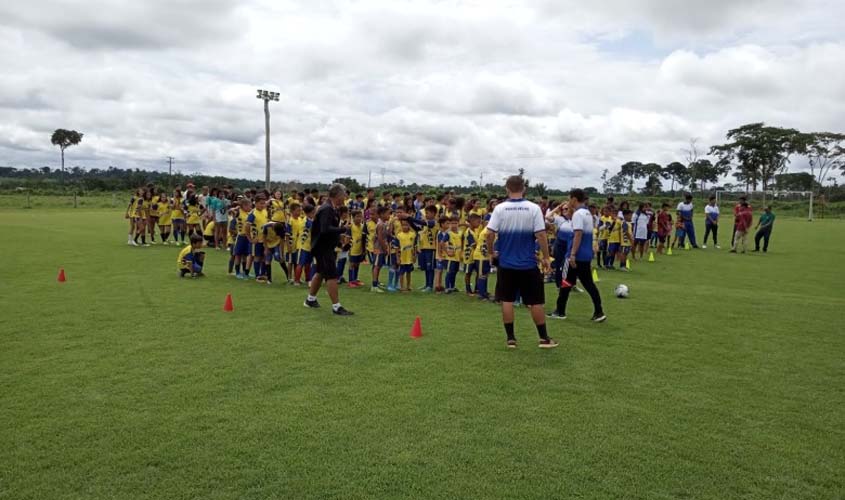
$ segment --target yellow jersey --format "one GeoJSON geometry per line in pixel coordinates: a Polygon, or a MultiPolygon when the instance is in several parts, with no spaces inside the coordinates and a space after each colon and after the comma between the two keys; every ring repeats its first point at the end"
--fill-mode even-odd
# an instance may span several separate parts
{"type": "Polygon", "coordinates": [[[360,256],[364,254],[363,233],[364,228],[363,225],[353,223],[349,228],[351,244],[349,252],[349,256],[360,256]]]}
{"type": "Polygon", "coordinates": [[[394,237],[394,243],[399,252],[399,265],[414,265],[416,234],[412,231],[405,232],[403,231],[398,233],[394,237]]]}
{"type": "Polygon", "coordinates": [[[268,214],[266,209],[263,210],[253,209],[249,214],[247,218],[247,222],[250,223],[252,237],[258,242],[263,243],[264,241],[264,235],[261,229],[268,221],[268,214]]]}
{"type": "Polygon", "coordinates": [[[171,218],[174,220],[184,220],[185,216],[182,204],[182,197],[174,197],[171,201],[171,218]]]}
{"type": "Polygon", "coordinates": [[[286,222],[286,218],[285,205],[282,200],[272,199],[270,204],[271,218],[272,222],[286,222]]]}
{"type": "Polygon", "coordinates": [[[201,222],[200,208],[199,205],[188,205],[187,210],[188,211],[187,218],[187,224],[200,224],[201,222]]]}
{"type": "Polygon", "coordinates": [[[475,236],[476,242],[474,249],[473,248],[472,260],[476,261],[481,260],[486,260],[489,258],[489,254],[487,244],[487,236],[490,232],[484,227],[479,227],[475,236]]]}
{"type": "Polygon", "coordinates": [[[306,217],[299,238],[299,250],[310,252],[311,250],[311,233],[313,222],[313,220],[306,217]]]}
{"type": "Polygon", "coordinates": [[[366,248],[367,252],[372,253],[375,251],[375,245],[377,238],[376,232],[378,223],[372,219],[371,219],[366,222],[366,248]]]}
{"type": "Polygon", "coordinates": [[[628,247],[632,246],[632,223],[627,221],[622,221],[620,225],[621,241],[621,247],[628,247]]]}
{"type": "Polygon", "coordinates": [[[289,223],[292,246],[292,251],[298,251],[301,247],[300,243],[300,239],[305,223],[305,217],[301,216],[295,219],[291,219],[289,223]]]}
{"type": "Polygon", "coordinates": [[[193,252],[192,245],[189,244],[183,248],[180,252],[177,257],[177,270],[186,269],[191,269],[191,264],[185,261],[186,257],[193,252]]]}
{"type": "Polygon", "coordinates": [[[282,243],[284,234],[280,235],[277,234],[273,226],[278,222],[272,222],[272,221],[264,224],[261,228],[260,232],[263,238],[265,248],[272,249],[278,247],[282,243]]]}
{"type": "Polygon", "coordinates": [[[419,250],[434,250],[436,247],[436,221],[430,221],[435,224],[432,226],[428,226],[428,221],[424,220],[423,228],[419,231],[418,236],[419,236],[418,245],[419,250]]]}
{"type": "Polygon", "coordinates": [[[239,209],[238,213],[236,226],[237,230],[237,234],[240,236],[246,236],[247,227],[246,226],[247,220],[249,213],[239,209]]]}
{"type": "Polygon", "coordinates": [[[607,239],[609,244],[621,242],[621,220],[611,218],[611,219],[607,227],[608,235],[607,239]]]}
{"type": "Polygon", "coordinates": [[[215,226],[215,222],[214,221],[210,221],[205,227],[203,231],[203,235],[205,236],[209,236],[210,237],[214,235],[215,226]]]}
{"type": "Polygon", "coordinates": [[[610,216],[600,216],[600,229],[598,229],[598,240],[607,240],[609,236],[609,229],[608,231],[610,225],[613,220],[610,216]]]}
{"type": "Polygon", "coordinates": [[[447,234],[446,248],[448,252],[443,257],[445,260],[453,262],[461,262],[462,234],[458,232],[454,232],[450,230],[447,234]]]}

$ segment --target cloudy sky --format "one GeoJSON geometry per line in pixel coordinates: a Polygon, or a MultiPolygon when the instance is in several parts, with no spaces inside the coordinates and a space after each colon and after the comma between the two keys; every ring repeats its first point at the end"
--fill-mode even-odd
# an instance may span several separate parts
{"type": "Polygon", "coordinates": [[[22,167],[58,166],[58,155],[48,138],[56,127],[85,132],[84,144],[68,151],[68,166],[166,169],[166,156],[175,156],[178,169],[263,179],[263,114],[256,87],[281,92],[280,102],[271,104],[273,180],[330,180],[337,176],[393,181],[444,183],[497,180],[523,166],[532,180],[553,186],[598,185],[601,172],[631,160],[664,163],[681,159],[681,150],[693,136],[705,147],[720,140],[728,129],[754,120],[806,130],[845,130],[845,41],[840,20],[845,19],[845,2],[838,0],[542,0],[530,2],[488,0],[428,2],[385,1],[185,0],[3,0],[0,13],[0,164],[22,167]]]}

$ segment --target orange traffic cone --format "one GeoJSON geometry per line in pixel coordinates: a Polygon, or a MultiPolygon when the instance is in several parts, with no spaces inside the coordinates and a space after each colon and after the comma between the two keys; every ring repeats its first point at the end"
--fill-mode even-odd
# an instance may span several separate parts
{"type": "Polygon", "coordinates": [[[227,294],[224,304],[223,309],[224,312],[233,312],[234,308],[233,307],[233,303],[232,299],[231,294],[227,294]]]}
{"type": "Polygon", "coordinates": [[[412,328],[410,332],[410,337],[415,339],[423,337],[421,326],[421,321],[418,315],[415,320],[412,328]]]}
{"type": "Polygon", "coordinates": [[[65,272],[63,268],[60,268],[60,270],[57,279],[58,282],[65,282],[66,280],[65,272]]]}

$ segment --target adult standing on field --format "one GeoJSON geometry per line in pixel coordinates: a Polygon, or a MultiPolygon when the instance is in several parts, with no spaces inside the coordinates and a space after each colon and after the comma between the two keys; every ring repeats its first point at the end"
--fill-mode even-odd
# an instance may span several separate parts
{"type": "Polygon", "coordinates": [[[349,316],[353,314],[340,304],[338,294],[338,283],[337,254],[335,249],[339,246],[340,235],[346,232],[346,227],[341,224],[337,209],[344,205],[347,197],[347,192],[344,185],[336,183],[330,186],[327,199],[317,211],[313,221],[311,237],[311,253],[316,263],[316,272],[310,283],[309,293],[304,304],[308,308],[320,308],[316,295],[324,281],[326,282],[328,294],[332,302],[332,313],[339,316],[349,316]]]}
{"type": "Polygon", "coordinates": [[[709,237],[712,233],[713,243],[716,249],[720,248],[718,241],[718,226],[720,213],[718,205],[716,203],[716,196],[710,196],[708,205],[705,206],[705,233],[702,248],[707,249],[706,245],[709,237]]]}
{"type": "Polygon", "coordinates": [[[514,303],[519,295],[524,304],[529,307],[540,338],[539,348],[553,348],[559,346],[556,341],[548,337],[546,326],[544,308],[545,299],[543,273],[549,272],[551,262],[545,224],[540,207],[534,203],[524,199],[525,182],[521,175],[508,177],[506,183],[507,199],[495,207],[487,227],[487,248],[494,248],[494,239],[498,236],[498,251],[490,254],[491,265],[498,267],[497,276],[496,296],[502,301],[502,316],[507,339],[507,347],[512,349],[517,347],[514,331],[514,303]],[[538,268],[535,250],[537,243],[541,248],[543,274],[538,268]]]}
{"type": "Polygon", "coordinates": [[[588,293],[593,303],[594,311],[591,321],[598,322],[606,321],[606,316],[603,311],[601,297],[592,277],[591,268],[594,255],[593,248],[593,218],[585,203],[586,197],[583,189],[573,189],[570,194],[569,206],[572,213],[571,223],[574,236],[567,255],[562,258],[566,259],[566,275],[560,287],[556,307],[556,309],[547,316],[554,319],[566,319],[566,307],[571,289],[576,285],[576,280],[580,280],[584,288],[588,293]]]}
{"type": "MultiPolygon", "coordinates": [[[[690,245],[694,248],[698,248],[695,236],[695,231],[693,219],[693,210],[692,195],[688,193],[685,196],[685,200],[679,203],[677,208],[678,216],[684,225],[685,239],[688,238],[690,245]]],[[[685,242],[681,242],[682,246],[685,242]]]]}
{"type": "Polygon", "coordinates": [[[770,237],[775,219],[775,215],[772,213],[771,206],[766,206],[756,226],[757,231],[755,234],[755,247],[754,252],[760,251],[760,241],[762,238],[764,242],[763,251],[765,254],[768,249],[770,237]]]}

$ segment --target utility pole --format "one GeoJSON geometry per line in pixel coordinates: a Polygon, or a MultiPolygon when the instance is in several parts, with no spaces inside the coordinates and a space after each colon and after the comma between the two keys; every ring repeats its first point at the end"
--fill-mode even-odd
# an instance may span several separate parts
{"type": "Polygon", "coordinates": [[[175,158],[171,156],[167,156],[168,160],[169,167],[168,169],[169,177],[168,179],[169,187],[172,188],[172,164],[174,159],[175,158]]]}
{"type": "Polygon", "coordinates": [[[371,185],[372,169],[368,170],[368,180],[367,187],[368,189],[372,186],[371,185]]]}
{"type": "Polygon", "coordinates": [[[271,101],[279,101],[279,93],[258,89],[256,98],[264,100],[265,128],[265,155],[266,159],[265,180],[265,187],[269,192],[270,188],[270,125],[269,102],[271,101]]]}
{"type": "Polygon", "coordinates": [[[382,167],[381,170],[381,182],[382,188],[385,184],[385,171],[386,171],[385,167],[382,167]]]}

